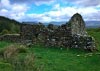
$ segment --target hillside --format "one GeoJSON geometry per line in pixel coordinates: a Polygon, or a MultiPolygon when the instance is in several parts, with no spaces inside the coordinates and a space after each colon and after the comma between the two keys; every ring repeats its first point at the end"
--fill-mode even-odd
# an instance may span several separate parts
{"type": "Polygon", "coordinates": [[[7,18],[2,16],[0,16],[0,32],[1,34],[5,34],[8,33],[6,34],[11,33],[11,34],[14,33],[19,33],[19,25],[20,23],[12,19],[7,18]]]}

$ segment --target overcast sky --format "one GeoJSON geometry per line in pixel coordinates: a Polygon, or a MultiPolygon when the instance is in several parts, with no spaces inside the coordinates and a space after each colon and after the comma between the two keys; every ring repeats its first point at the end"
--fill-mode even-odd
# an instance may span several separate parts
{"type": "Polygon", "coordinates": [[[89,20],[96,21],[100,21],[100,0],[0,0],[0,16],[4,16],[8,17],[12,19],[14,19],[21,22],[24,21],[32,21],[30,22],[35,21],[45,22],[56,21],[68,21],[72,15],[78,12],[79,13],[83,16],[84,20],[86,20],[91,21],[89,20]]]}

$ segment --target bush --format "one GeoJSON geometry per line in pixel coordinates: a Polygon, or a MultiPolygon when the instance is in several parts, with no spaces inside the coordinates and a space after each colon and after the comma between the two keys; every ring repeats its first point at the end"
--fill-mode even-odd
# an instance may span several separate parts
{"type": "Polygon", "coordinates": [[[7,34],[9,34],[9,31],[5,29],[1,32],[2,35],[7,34]]]}
{"type": "Polygon", "coordinates": [[[4,59],[7,59],[12,57],[16,54],[18,53],[17,48],[13,45],[9,45],[11,46],[6,47],[4,51],[4,59]]]}
{"type": "Polygon", "coordinates": [[[19,46],[15,44],[13,45],[8,46],[4,48],[1,48],[0,51],[0,56],[4,57],[3,58],[7,60],[7,59],[11,58],[17,54],[20,53],[26,53],[27,51],[27,49],[23,46],[19,45],[21,46],[19,46]]]}

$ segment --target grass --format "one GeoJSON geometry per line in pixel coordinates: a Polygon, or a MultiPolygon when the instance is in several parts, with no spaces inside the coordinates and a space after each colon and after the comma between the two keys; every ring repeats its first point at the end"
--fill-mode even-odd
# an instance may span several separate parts
{"type": "Polygon", "coordinates": [[[10,42],[1,41],[0,44],[0,49],[5,47],[11,44],[10,42]]]}
{"type": "Polygon", "coordinates": [[[92,35],[95,39],[95,42],[97,46],[97,47],[100,51],[100,29],[99,28],[97,29],[87,29],[89,35],[90,34],[91,37],[92,35]]]}
{"type": "MultiPolygon", "coordinates": [[[[4,44],[5,45],[1,44],[2,46],[0,50],[0,71],[34,71],[32,70],[37,71],[37,68],[35,68],[34,63],[34,56],[30,51],[29,53],[27,47],[26,47],[23,45],[12,43],[11,42],[8,46],[4,46],[6,45],[4,44]]],[[[6,43],[8,44],[9,43],[5,42],[6,43]]],[[[0,42],[3,43],[4,43],[4,42],[0,42]]]]}
{"type": "Polygon", "coordinates": [[[12,71],[12,70],[13,66],[12,68],[11,64],[2,62],[0,62],[0,71],[12,71]]]}
{"type": "Polygon", "coordinates": [[[43,71],[99,71],[100,69],[100,62],[99,58],[100,56],[95,54],[96,53],[92,54],[92,56],[88,55],[90,53],[84,52],[82,50],[82,53],[75,49],[73,50],[69,50],[65,49],[61,50],[62,49],[48,48],[43,48],[42,46],[42,48],[38,46],[39,47],[36,47],[32,46],[34,47],[30,49],[31,52],[35,52],[34,53],[36,57],[37,58],[35,62],[36,62],[36,66],[41,65],[43,66],[43,71]]]}
{"type": "MultiPolygon", "coordinates": [[[[9,46],[12,44],[16,46],[17,48],[18,47],[19,52],[17,52],[17,56],[16,54],[12,59],[11,57],[11,62],[4,60],[1,56],[0,59],[0,71],[100,71],[100,51],[96,52],[90,52],[82,50],[76,49],[66,49],[64,48],[62,49],[54,47],[46,47],[42,45],[34,45],[28,48],[29,47],[25,47],[21,45],[21,49],[19,44],[18,46],[17,44],[17,46],[15,44],[6,42],[0,42],[0,50],[9,46]]],[[[95,41],[98,49],[100,50],[100,31],[96,29],[89,29],[87,30],[89,34],[95,38],[95,41]]]]}

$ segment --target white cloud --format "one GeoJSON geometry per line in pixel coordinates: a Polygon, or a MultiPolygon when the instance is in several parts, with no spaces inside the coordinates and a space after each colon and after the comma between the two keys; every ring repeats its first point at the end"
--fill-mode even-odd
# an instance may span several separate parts
{"type": "Polygon", "coordinates": [[[55,4],[52,10],[60,10],[60,4],[55,4]]]}
{"type": "Polygon", "coordinates": [[[10,0],[10,1],[13,5],[14,3],[21,4],[29,4],[27,5],[31,4],[34,4],[38,6],[43,4],[50,5],[56,1],[57,0],[10,0]]]}
{"type": "Polygon", "coordinates": [[[26,4],[10,4],[10,1],[8,0],[1,0],[1,4],[2,6],[0,10],[0,14],[1,16],[5,16],[11,18],[12,19],[19,20],[20,22],[21,18],[23,18],[25,15],[26,10],[27,11],[29,7],[28,8],[26,4]]]}
{"type": "Polygon", "coordinates": [[[52,20],[51,17],[47,16],[44,14],[26,14],[24,18],[22,19],[25,21],[31,21],[44,22],[50,22],[52,20]],[[27,18],[26,19],[26,17],[27,17],[27,18]]]}
{"type": "Polygon", "coordinates": [[[7,13],[9,11],[5,9],[1,9],[2,14],[3,13],[7,13]]]}
{"type": "Polygon", "coordinates": [[[73,4],[74,5],[87,7],[88,5],[88,7],[91,6],[93,7],[94,6],[100,5],[100,0],[64,0],[64,2],[73,4]]]}
{"type": "Polygon", "coordinates": [[[27,11],[28,8],[25,4],[21,5],[15,4],[12,6],[12,10],[18,12],[27,11]]]}
{"type": "Polygon", "coordinates": [[[10,1],[8,0],[1,0],[1,8],[5,8],[9,9],[11,6],[10,1]]]}
{"type": "MultiPolygon", "coordinates": [[[[83,17],[85,20],[100,20],[98,17],[100,17],[99,12],[95,7],[87,7],[83,8],[71,7],[60,7],[60,9],[58,9],[55,11],[56,10],[45,13],[46,14],[50,17],[54,19],[56,20],[54,21],[65,21],[69,20],[72,15],[76,13],[80,13],[83,17]]],[[[57,8],[59,8],[58,6],[57,8]]]]}
{"type": "Polygon", "coordinates": [[[56,0],[38,0],[40,1],[34,0],[34,4],[36,4],[38,6],[43,5],[41,4],[49,5],[53,4],[56,0]]]}
{"type": "Polygon", "coordinates": [[[99,14],[100,10],[99,12],[96,8],[95,10],[95,7],[88,7],[84,8],[70,7],[62,7],[56,6],[55,10],[54,7],[51,11],[42,13],[43,14],[33,14],[35,13],[31,14],[26,14],[23,20],[30,21],[36,21],[45,22],[58,21],[58,22],[61,21],[68,21],[72,15],[78,12],[79,13],[83,16],[84,20],[98,20],[96,21],[100,20],[99,18],[100,16],[99,14]]]}
{"type": "Polygon", "coordinates": [[[9,11],[6,9],[1,9],[0,11],[0,15],[3,16],[4,16],[8,17],[9,15],[9,11]]]}
{"type": "MultiPolygon", "coordinates": [[[[29,8],[27,4],[19,4],[17,3],[11,4],[9,0],[1,0],[0,7],[0,15],[4,16],[20,21],[38,21],[43,22],[58,21],[68,21],[73,14],[77,13],[77,12],[81,14],[85,20],[99,20],[100,22],[100,17],[99,12],[100,14],[100,9],[96,9],[99,8],[100,8],[100,5],[97,5],[93,7],[89,6],[85,7],[76,7],[78,6],[67,7],[69,6],[63,7],[58,3],[52,6],[53,8],[52,7],[51,11],[45,12],[41,14],[35,14],[37,13],[28,14],[30,13],[26,14],[26,12],[27,12],[29,8]]],[[[50,1],[43,0],[44,1],[39,0],[39,1],[40,2],[35,1],[35,2],[40,5],[39,2],[41,3],[41,4],[44,3],[48,4],[49,1],[52,2],[53,2],[53,0],[49,0],[50,1]]],[[[82,3],[83,1],[77,0],[73,0],[76,1],[78,3],[82,3]]],[[[84,1],[85,2],[86,0],[84,1]]],[[[88,0],[89,1],[91,0],[88,0]]]]}

